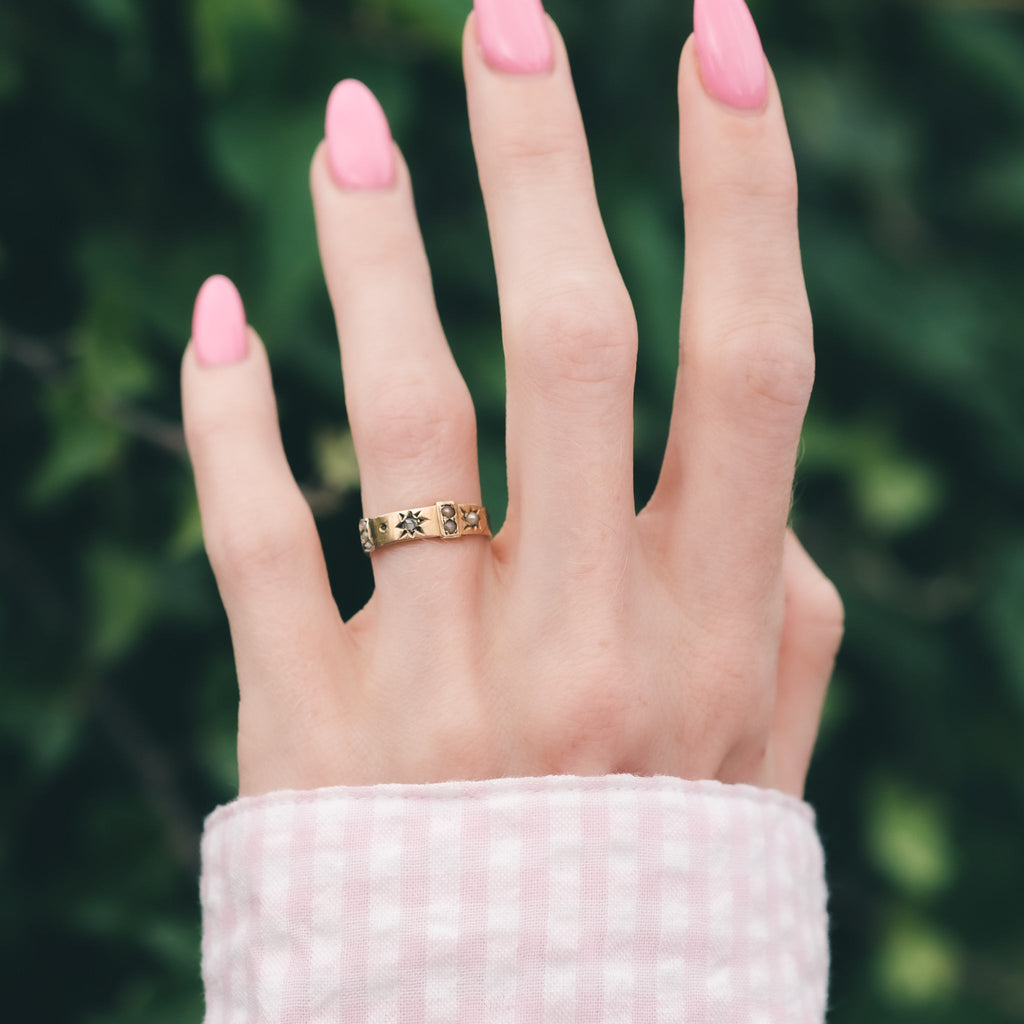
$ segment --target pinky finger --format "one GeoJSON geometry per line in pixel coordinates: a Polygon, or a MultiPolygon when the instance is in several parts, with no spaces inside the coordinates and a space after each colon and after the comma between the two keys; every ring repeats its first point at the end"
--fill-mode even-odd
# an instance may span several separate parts
{"type": "MultiPolygon", "coordinates": [[[[192,340],[185,354],[182,369],[182,396],[186,440],[194,471],[205,544],[230,623],[243,702],[254,691],[296,686],[300,666],[322,642],[323,635],[339,636],[338,618],[312,513],[289,468],[281,440],[269,367],[263,345],[247,325],[240,297],[228,278],[212,277],[203,285],[196,302],[192,340]]],[[[263,693],[272,699],[295,700],[299,693],[263,693]]]]}
{"type": "Polygon", "coordinates": [[[791,530],[786,532],[783,567],[785,597],[785,616],[780,647],[777,697],[772,739],[777,788],[801,796],[817,734],[825,696],[843,634],[843,605],[836,588],[807,553],[791,530]]]}

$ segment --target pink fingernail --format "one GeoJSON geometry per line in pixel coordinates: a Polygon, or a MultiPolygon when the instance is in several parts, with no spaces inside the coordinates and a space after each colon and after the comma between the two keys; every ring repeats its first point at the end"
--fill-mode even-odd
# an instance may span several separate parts
{"type": "Polygon", "coordinates": [[[240,295],[231,280],[220,274],[207,279],[199,290],[194,307],[192,329],[192,338],[196,357],[201,364],[211,366],[230,364],[244,359],[248,353],[248,338],[245,311],[240,295]]]}
{"type": "Polygon", "coordinates": [[[764,104],[767,93],[766,63],[757,28],[744,0],[694,0],[694,30],[701,75],[706,91],[714,98],[730,106],[741,109],[756,109],[764,104]]]}
{"type": "Polygon", "coordinates": [[[336,84],[327,102],[325,131],[329,167],[335,183],[340,187],[359,189],[377,189],[389,187],[395,180],[395,161],[392,137],[386,116],[374,94],[362,83],[352,78],[336,84]]]}
{"type": "Polygon", "coordinates": [[[478,38],[488,65],[497,70],[519,74],[543,72],[550,69],[553,61],[553,49],[541,0],[474,0],[478,38]]]}

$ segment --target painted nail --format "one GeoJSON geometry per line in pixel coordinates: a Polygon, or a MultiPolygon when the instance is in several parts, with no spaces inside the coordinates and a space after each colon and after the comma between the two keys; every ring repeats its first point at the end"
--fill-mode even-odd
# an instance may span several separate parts
{"type": "Polygon", "coordinates": [[[478,38],[487,62],[494,69],[517,74],[536,73],[550,70],[553,60],[553,49],[541,0],[474,0],[478,38]]]}
{"type": "Polygon", "coordinates": [[[767,93],[766,63],[757,28],[744,0],[694,0],[694,30],[701,77],[706,91],[714,98],[730,106],[741,109],[756,109],[764,104],[767,93]]]}
{"type": "Polygon", "coordinates": [[[386,116],[374,94],[362,83],[351,78],[336,84],[327,102],[325,129],[329,167],[335,183],[342,188],[377,189],[389,187],[395,180],[395,161],[392,137],[386,116]]]}
{"type": "Polygon", "coordinates": [[[202,365],[215,366],[233,363],[244,359],[248,353],[248,339],[245,313],[241,297],[231,280],[220,274],[207,279],[199,290],[194,307],[192,329],[192,338],[196,357],[202,365]]]}

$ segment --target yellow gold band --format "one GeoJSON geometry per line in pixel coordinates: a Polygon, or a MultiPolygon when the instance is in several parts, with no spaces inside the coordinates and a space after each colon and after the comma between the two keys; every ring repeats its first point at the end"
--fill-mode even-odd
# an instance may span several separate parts
{"type": "Polygon", "coordinates": [[[465,505],[449,501],[440,501],[431,506],[360,519],[359,525],[360,541],[364,551],[368,554],[384,546],[398,542],[425,539],[449,540],[469,536],[491,537],[486,510],[483,506],[472,504],[465,505]]]}

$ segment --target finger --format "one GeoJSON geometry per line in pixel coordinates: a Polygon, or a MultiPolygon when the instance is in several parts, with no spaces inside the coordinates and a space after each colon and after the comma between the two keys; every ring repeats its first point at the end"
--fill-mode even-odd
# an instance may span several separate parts
{"type": "Polygon", "coordinates": [[[507,368],[509,515],[531,539],[530,551],[546,565],[556,550],[563,562],[567,549],[583,560],[598,556],[611,568],[616,560],[605,542],[626,537],[634,515],[632,495],[632,394],[636,354],[636,326],[630,302],[614,261],[598,209],[586,140],[562,40],[536,0],[477,0],[463,42],[471,128],[496,265],[507,368]]]}
{"type": "Polygon", "coordinates": [[[224,277],[214,277],[206,282],[197,297],[192,338],[182,361],[182,392],[185,436],[195,476],[205,544],[230,623],[240,686],[300,696],[303,701],[313,700],[327,681],[328,658],[317,661],[324,634],[340,638],[337,609],[332,598],[315,523],[288,466],[281,441],[269,368],[261,342],[246,326],[243,308],[234,286],[224,277]]]}
{"type": "MultiPolygon", "coordinates": [[[[312,161],[311,183],[322,262],[338,328],[348,413],[360,468],[364,511],[367,516],[424,508],[438,502],[477,503],[480,499],[474,412],[469,393],[451,355],[438,318],[428,266],[416,218],[408,172],[393,143],[383,111],[366,86],[351,80],[338,84],[328,101],[325,141],[312,161]]],[[[417,543],[394,545],[373,554],[376,582],[401,578],[406,585],[423,588],[437,581],[433,574],[466,572],[466,559],[480,559],[482,543],[468,538],[453,544],[417,543]]],[[[397,593],[400,588],[386,587],[383,592],[397,593]]]]}
{"type": "Polygon", "coordinates": [[[687,585],[701,588],[701,600],[748,615],[751,602],[761,602],[774,591],[780,567],[797,446],[813,376],[812,329],[800,262],[795,171],[779,97],[742,0],[698,0],[695,13],[696,37],[685,46],[680,66],[681,161],[687,247],[681,331],[681,363],[664,470],[650,509],[672,523],[671,542],[676,565],[687,564],[687,585]]]}
{"type": "Polygon", "coordinates": [[[818,731],[823,703],[843,633],[843,605],[836,588],[810,557],[792,532],[786,532],[783,575],[786,611],[780,647],[778,685],[772,735],[772,744],[778,788],[800,796],[818,731]]]}

